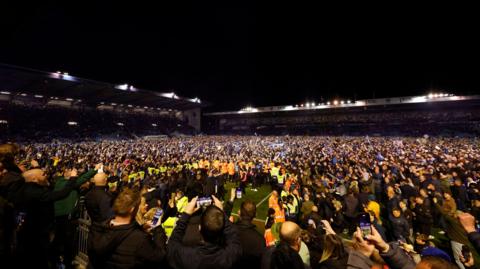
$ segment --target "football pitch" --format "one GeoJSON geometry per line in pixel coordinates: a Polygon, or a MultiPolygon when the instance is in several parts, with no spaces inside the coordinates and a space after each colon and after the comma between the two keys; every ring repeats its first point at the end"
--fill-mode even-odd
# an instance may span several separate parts
{"type": "MultiPolygon", "coordinates": [[[[268,199],[271,193],[271,189],[270,185],[263,185],[260,187],[258,187],[256,192],[252,190],[250,185],[246,187],[246,192],[241,199],[235,199],[233,207],[232,214],[234,217],[238,217],[239,208],[242,202],[246,200],[249,200],[253,202],[257,205],[257,213],[256,218],[253,223],[256,224],[259,231],[263,233],[265,221],[267,217],[268,207],[268,199]]],[[[228,182],[225,187],[226,191],[225,199],[228,200],[230,197],[230,192],[231,188],[236,188],[238,184],[228,182]]]]}

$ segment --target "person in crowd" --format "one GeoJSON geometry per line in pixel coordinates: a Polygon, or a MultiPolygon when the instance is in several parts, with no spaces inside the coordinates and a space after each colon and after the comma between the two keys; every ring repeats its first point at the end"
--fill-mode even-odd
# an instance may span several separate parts
{"type": "Polygon", "coordinates": [[[107,174],[101,172],[94,175],[93,180],[94,186],[85,196],[85,203],[88,214],[91,218],[92,222],[99,223],[103,222],[109,219],[113,216],[112,203],[113,198],[111,193],[107,189],[107,174]]]}
{"type": "MultiPolygon", "coordinates": [[[[257,230],[256,225],[252,223],[256,216],[256,204],[249,200],[246,200],[241,203],[238,214],[240,219],[232,225],[237,229],[239,238],[242,248],[242,255],[233,266],[233,268],[259,268],[260,266],[261,259],[266,250],[266,242],[264,238],[257,230]]],[[[233,207],[233,204],[236,198],[236,189],[232,187],[231,191],[230,200],[225,205],[225,212],[227,216],[229,216],[233,207]]]]}
{"type": "Polygon", "coordinates": [[[415,206],[414,210],[415,216],[415,222],[419,229],[417,230],[421,233],[427,235],[427,236],[431,234],[431,229],[433,222],[433,216],[431,208],[428,204],[425,203],[425,197],[421,196],[417,196],[415,199],[415,206]]]}
{"type": "Polygon", "coordinates": [[[55,190],[50,187],[49,178],[45,171],[39,168],[35,168],[24,172],[22,175],[25,180],[25,182],[16,193],[16,196],[13,201],[18,222],[18,226],[16,230],[17,245],[16,256],[19,262],[25,266],[35,265],[36,268],[49,268],[49,253],[51,250],[50,234],[53,229],[54,221],[54,203],[67,197],[71,191],[77,188],[90,178],[85,177],[78,181],[76,177],[71,177],[66,185],[61,189],[55,190]]]}
{"type": "Polygon", "coordinates": [[[287,221],[282,223],[280,231],[280,240],[279,244],[272,248],[267,251],[262,259],[262,268],[279,268],[290,268],[301,269],[305,268],[304,262],[299,254],[300,249],[302,244],[301,235],[301,230],[299,226],[293,222],[287,221]]]}
{"type": "Polygon", "coordinates": [[[91,226],[92,231],[88,237],[89,268],[148,268],[159,267],[165,262],[166,252],[166,236],[159,222],[147,228],[139,226],[135,221],[135,217],[140,203],[140,193],[129,189],[124,189],[115,200],[113,205],[114,217],[102,223],[95,223],[91,226]]]}
{"type": "Polygon", "coordinates": [[[408,222],[405,217],[404,217],[400,208],[396,207],[392,209],[392,214],[390,217],[390,221],[392,225],[393,231],[393,238],[398,241],[407,242],[409,242],[410,227],[408,222]]]}
{"type": "Polygon", "coordinates": [[[190,246],[185,246],[182,241],[187,226],[188,220],[192,214],[201,209],[197,204],[198,197],[194,197],[187,205],[184,212],[178,220],[176,226],[168,243],[168,257],[170,264],[173,268],[231,268],[242,255],[242,247],[236,230],[226,216],[221,202],[214,196],[212,196],[214,203],[206,208],[202,213],[199,227],[203,240],[202,244],[194,247],[190,246]]]}
{"type": "MultiPolygon", "coordinates": [[[[58,258],[56,264],[64,264],[67,268],[71,268],[74,253],[74,237],[76,220],[75,211],[79,198],[79,191],[73,189],[67,197],[54,203],[55,217],[55,236],[53,244],[55,258],[58,258]]],[[[56,178],[54,190],[60,190],[65,187],[70,179],[78,176],[78,171],[74,168],[70,168],[66,167],[62,176],[56,178]]],[[[89,183],[84,181],[90,179],[97,173],[93,169],[83,174],[78,177],[78,181],[85,182],[87,184],[89,183]]]]}

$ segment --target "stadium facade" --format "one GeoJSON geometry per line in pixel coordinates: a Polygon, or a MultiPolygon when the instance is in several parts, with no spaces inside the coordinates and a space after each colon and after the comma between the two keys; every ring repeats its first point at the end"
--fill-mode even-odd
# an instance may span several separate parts
{"type": "Polygon", "coordinates": [[[294,106],[248,107],[238,111],[208,113],[204,114],[204,123],[205,131],[212,133],[237,134],[290,134],[294,135],[309,134],[332,135],[405,135],[419,136],[424,134],[441,135],[476,135],[480,133],[480,95],[460,96],[444,93],[433,93],[423,96],[416,96],[359,100],[332,100],[321,104],[309,103],[294,106]]]}

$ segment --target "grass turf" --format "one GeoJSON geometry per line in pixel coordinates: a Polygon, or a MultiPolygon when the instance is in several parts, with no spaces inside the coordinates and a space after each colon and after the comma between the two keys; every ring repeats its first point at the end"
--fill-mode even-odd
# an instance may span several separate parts
{"type": "MultiPolygon", "coordinates": [[[[247,186],[246,192],[241,199],[235,199],[233,207],[232,214],[238,214],[239,208],[242,202],[248,199],[257,204],[263,200],[267,196],[271,193],[271,187],[268,185],[263,185],[257,188],[258,191],[256,192],[252,190],[251,186],[247,186]]],[[[268,197],[264,202],[257,206],[257,214],[256,219],[253,223],[257,225],[258,230],[263,234],[264,228],[264,223],[267,217],[268,207],[268,197]]],[[[226,191],[225,199],[229,199],[230,193],[231,188],[236,188],[238,184],[228,182],[225,187],[226,191]]]]}

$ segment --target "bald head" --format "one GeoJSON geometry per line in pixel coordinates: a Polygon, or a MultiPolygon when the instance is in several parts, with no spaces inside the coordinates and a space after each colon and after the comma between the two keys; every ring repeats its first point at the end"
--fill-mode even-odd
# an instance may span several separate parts
{"type": "Polygon", "coordinates": [[[285,242],[291,247],[295,249],[298,247],[298,252],[300,245],[300,241],[299,239],[301,235],[301,230],[299,226],[295,223],[290,221],[283,222],[280,231],[280,239],[285,242]]]}
{"type": "Polygon", "coordinates": [[[98,173],[93,177],[93,181],[95,185],[96,186],[106,186],[107,182],[107,175],[104,173],[98,173]]]}
{"type": "Polygon", "coordinates": [[[46,176],[43,170],[39,169],[32,169],[24,172],[22,175],[24,178],[26,182],[30,182],[35,183],[42,185],[47,185],[48,183],[47,179],[46,181],[46,176]]]}

